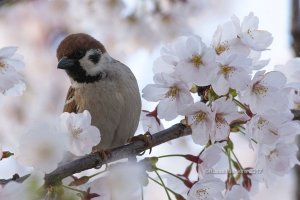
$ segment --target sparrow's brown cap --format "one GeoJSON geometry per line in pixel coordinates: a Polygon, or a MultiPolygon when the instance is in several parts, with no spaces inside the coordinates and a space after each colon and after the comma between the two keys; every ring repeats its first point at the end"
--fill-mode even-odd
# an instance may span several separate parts
{"type": "Polygon", "coordinates": [[[57,59],[59,60],[64,56],[68,57],[70,56],[76,51],[80,49],[82,50],[97,49],[101,50],[102,53],[106,52],[106,50],[104,46],[98,41],[94,38],[87,34],[83,33],[78,33],[76,34],[72,34],[66,37],[60,44],[57,49],[57,59]]]}

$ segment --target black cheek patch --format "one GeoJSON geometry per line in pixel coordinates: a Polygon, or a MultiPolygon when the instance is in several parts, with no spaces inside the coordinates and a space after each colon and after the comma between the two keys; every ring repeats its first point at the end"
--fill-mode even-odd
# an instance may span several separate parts
{"type": "Polygon", "coordinates": [[[88,59],[90,60],[95,64],[97,64],[98,63],[100,59],[100,55],[98,53],[94,53],[96,54],[89,55],[88,59]]]}
{"type": "Polygon", "coordinates": [[[94,76],[86,75],[86,71],[81,67],[79,61],[76,61],[74,66],[73,66],[66,70],[67,74],[74,80],[79,83],[92,83],[97,81],[101,79],[102,78],[102,74],[100,73],[94,76]]]}

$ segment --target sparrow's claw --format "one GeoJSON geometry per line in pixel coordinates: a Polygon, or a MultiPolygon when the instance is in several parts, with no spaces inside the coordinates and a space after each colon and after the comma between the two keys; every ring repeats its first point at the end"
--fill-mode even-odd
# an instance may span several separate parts
{"type": "MultiPolygon", "coordinates": [[[[94,146],[92,150],[93,155],[94,154],[98,154],[102,159],[105,164],[107,170],[108,165],[107,162],[109,156],[110,158],[111,152],[111,150],[109,149],[104,149],[100,147],[96,146],[94,146]]],[[[101,167],[96,167],[98,168],[102,167],[100,166],[101,167]]]]}
{"type": "MultiPolygon", "coordinates": [[[[152,135],[148,132],[144,133],[146,134],[142,134],[135,136],[134,136],[128,139],[128,142],[131,143],[135,141],[142,141],[146,144],[143,145],[146,147],[150,147],[149,150],[149,154],[151,153],[152,149],[151,145],[152,143],[152,135]]],[[[137,155],[142,155],[146,152],[144,151],[140,153],[137,155]]]]}

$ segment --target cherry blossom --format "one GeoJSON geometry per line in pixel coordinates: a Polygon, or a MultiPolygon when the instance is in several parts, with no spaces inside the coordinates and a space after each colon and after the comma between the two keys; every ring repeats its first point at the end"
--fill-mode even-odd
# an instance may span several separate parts
{"type": "Polygon", "coordinates": [[[93,200],[97,200],[120,199],[129,200],[140,199],[139,192],[143,183],[143,181],[147,179],[147,175],[142,165],[133,163],[119,163],[112,167],[111,167],[109,172],[106,177],[99,178],[87,185],[90,187],[92,193],[96,193],[100,195],[99,197],[93,198],[93,200]]]}
{"type": "Polygon", "coordinates": [[[218,70],[216,79],[212,82],[212,86],[215,92],[219,95],[223,95],[229,92],[229,88],[237,89],[235,90],[240,91],[246,88],[250,81],[250,73],[251,59],[247,59],[246,57],[235,55],[230,55],[223,59],[220,59],[219,62],[218,70]]]}
{"type": "Polygon", "coordinates": [[[213,174],[208,172],[210,171],[209,170],[213,169],[213,168],[220,160],[223,153],[222,148],[225,144],[223,143],[215,143],[204,150],[200,155],[200,163],[198,166],[198,172],[200,177],[213,176],[213,174]]]}
{"type": "Polygon", "coordinates": [[[17,160],[22,164],[26,166],[32,166],[36,170],[46,173],[50,172],[57,168],[59,162],[62,160],[64,151],[66,150],[66,139],[63,134],[58,131],[55,127],[48,124],[39,123],[36,127],[34,127],[27,132],[27,134],[24,134],[21,139],[19,144],[19,148],[17,154],[17,160]]]}
{"type": "Polygon", "coordinates": [[[261,60],[261,56],[262,52],[256,51],[251,51],[248,57],[249,58],[252,60],[252,65],[251,69],[254,70],[260,70],[266,66],[267,66],[270,60],[271,59],[261,60]]]}
{"type": "Polygon", "coordinates": [[[240,21],[235,15],[231,18],[233,23],[234,23],[237,33],[239,39],[246,45],[252,48],[253,50],[260,51],[266,50],[268,46],[272,43],[273,39],[272,35],[267,31],[258,29],[259,20],[251,11],[248,16],[246,16],[243,20],[241,24],[240,21]]]}
{"type": "Polygon", "coordinates": [[[154,67],[153,69],[156,74],[162,72],[167,73],[171,73],[175,72],[178,77],[187,83],[194,83],[201,86],[209,85],[214,77],[215,72],[216,68],[215,58],[215,54],[212,48],[207,47],[201,40],[201,38],[194,36],[187,37],[179,37],[173,44],[165,45],[161,50],[161,55],[154,63],[154,67]]]}
{"type": "Polygon", "coordinates": [[[224,199],[227,200],[248,200],[250,199],[248,191],[243,187],[240,185],[234,185],[231,189],[226,192],[225,197],[224,199]]]}
{"type": "Polygon", "coordinates": [[[163,119],[170,120],[175,119],[178,115],[178,109],[182,108],[184,105],[192,103],[193,99],[189,91],[188,85],[180,80],[171,75],[163,73],[154,75],[154,80],[155,84],[149,84],[142,90],[143,94],[143,98],[149,101],[155,101],[153,102],[159,101],[158,108],[158,116],[163,119]]]}
{"type": "Polygon", "coordinates": [[[100,142],[101,138],[100,136],[100,132],[97,127],[91,125],[91,116],[89,112],[85,110],[83,113],[62,113],[60,116],[60,127],[61,131],[67,135],[69,140],[69,151],[75,155],[80,156],[90,153],[92,151],[92,147],[96,145],[100,142]]]}
{"type": "Polygon", "coordinates": [[[40,199],[38,189],[39,191],[44,182],[44,175],[45,174],[34,171],[30,174],[31,175],[21,182],[11,181],[4,185],[0,185],[0,199],[7,200],[18,200],[20,199],[25,200],[40,199]]]}
{"type": "Polygon", "coordinates": [[[162,130],[164,130],[164,127],[161,121],[157,116],[157,110],[151,112],[143,110],[142,110],[140,119],[142,124],[143,128],[144,131],[153,134],[162,130]]]}
{"type": "Polygon", "coordinates": [[[187,115],[188,123],[191,127],[192,131],[192,136],[193,140],[196,144],[205,145],[207,144],[210,139],[210,135],[212,134],[211,130],[212,130],[214,123],[213,114],[210,107],[209,107],[205,104],[201,102],[195,102],[197,103],[191,105],[184,109],[181,114],[187,115]]]}
{"type": "Polygon", "coordinates": [[[93,193],[99,195],[99,196],[93,198],[93,200],[108,200],[112,198],[111,195],[110,188],[108,184],[107,184],[108,182],[107,177],[100,177],[102,178],[98,178],[87,184],[86,187],[87,189],[90,188],[90,193],[93,193]]]}
{"type": "Polygon", "coordinates": [[[180,58],[175,55],[179,54],[175,51],[179,51],[177,47],[184,43],[185,39],[184,37],[180,37],[172,44],[167,44],[163,46],[160,50],[160,57],[159,57],[154,61],[153,68],[153,72],[156,73],[171,73],[175,71],[175,68],[178,64],[180,60],[180,58]]]}
{"type": "Polygon", "coordinates": [[[233,23],[231,21],[221,25],[219,25],[213,36],[212,45],[217,55],[220,56],[226,55],[239,54],[246,56],[248,56],[250,52],[250,51],[249,47],[248,47],[241,42],[241,40],[236,37],[237,33],[233,23]]]}
{"type": "Polygon", "coordinates": [[[256,142],[266,144],[271,144],[275,143],[279,139],[287,141],[293,140],[296,134],[299,134],[299,126],[296,122],[292,121],[293,117],[293,114],[289,112],[280,112],[273,110],[269,110],[263,114],[258,114],[253,117],[248,123],[247,121],[246,129],[246,133],[248,137],[255,140],[256,142]]]}
{"type": "Polygon", "coordinates": [[[12,181],[6,184],[7,185],[0,186],[0,199],[11,200],[15,200],[19,199],[30,200],[28,197],[26,189],[23,184],[12,181]]]}
{"type": "Polygon", "coordinates": [[[176,45],[176,50],[177,56],[180,60],[175,69],[175,71],[181,79],[188,83],[194,83],[200,86],[205,86],[210,84],[214,78],[216,73],[216,64],[215,59],[216,55],[213,49],[208,47],[203,43],[199,37],[195,36],[191,36],[183,40],[177,47],[176,45]]]}
{"type": "Polygon", "coordinates": [[[213,126],[213,132],[211,135],[211,141],[213,142],[227,139],[230,133],[230,124],[235,121],[238,120],[244,121],[248,120],[248,118],[245,114],[241,113],[238,113],[238,111],[237,107],[230,99],[226,99],[226,97],[222,97],[213,102],[212,107],[214,123],[213,126]]]}
{"type": "Polygon", "coordinates": [[[176,191],[177,194],[179,194],[185,198],[186,198],[187,194],[188,194],[189,188],[184,184],[182,180],[178,179],[178,178],[168,174],[163,174],[165,175],[161,175],[161,177],[163,180],[166,186],[174,191],[176,191]]]}
{"type": "Polygon", "coordinates": [[[23,81],[23,78],[19,72],[24,66],[24,63],[20,60],[22,59],[20,55],[16,54],[17,48],[18,47],[5,47],[0,49],[0,92],[4,94],[5,95],[21,95],[25,89],[25,85],[23,81]]]}
{"type": "Polygon", "coordinates": [[[279,65],[275,66],[275,69],[281,71],[286,75],[287,79],[288,82],[287,87],[291,88],[290,97],[290,108],[300,109],[300,82],[299,84],[300,77],[300,71],[299,67],[300,63],[300,58],[298,57],[299,58],[294,58],[289,60],[285,65],[279,65]]]}
{"type": "Polygon", "coordinates": [[[286,78],[281,72],[274,71],[265,73],[265,71],[258,71],[254,76],[251,82],[242,94],[240,99],[245,103],[249,105],[251,110],[256,113],[265,111],[269,109],[275,108],[278,110],[284,110],[288,108],[288,94],[289,90],[285,90],[286,78]]]}
{"type": "Polygon", "coordinates": [[[284,143],[277,143],[277,144],[269,146],[270,145],[260,145],[260,147],[258,153],[257,167],[255,168],[262,169],[263,169],[264,176],[266,180],[274,174],[281,176],[282,176],[288,173],[292,167],[296,164],[300,164],[298,160],[297,159],[297,154],[298,148],[296,144],[284,143]]]}
{"type": "Polygon", "coordinates": [[[205,200],[217,200],[222,199],[222,192],[225,188],[225,183],[219,179],[214,177],[207,177],[203,179],[201,179],[193,185],[188,194],[188,196],[187,200],[205,200]]]}
{"type": "Polygon", "coordinates": [[[140,190],[142,185],[147,178],[147,175],[142,165],[134,163],[127,163],[119,166],[116,166],[110,170],[110,172],[108,176],[108,182],[110,186],[111,191],[112,199],[135,199],[132,197],[136,196],[139,198],[138,194],[137,196],[135,192],[140,190]]]}

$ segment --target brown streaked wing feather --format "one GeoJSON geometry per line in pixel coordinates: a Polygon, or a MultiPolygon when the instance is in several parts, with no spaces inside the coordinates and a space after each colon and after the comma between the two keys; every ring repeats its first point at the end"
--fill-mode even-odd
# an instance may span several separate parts
{"type": "Polygon", "coordinates": [[[78,107],[75,100],[74,96],[75,94],[75,89],[71,87],[70,87],[68,91],[63,112],[67,112],[71,113],[72,112],[77,113],[78,111],[78,107]]]}

